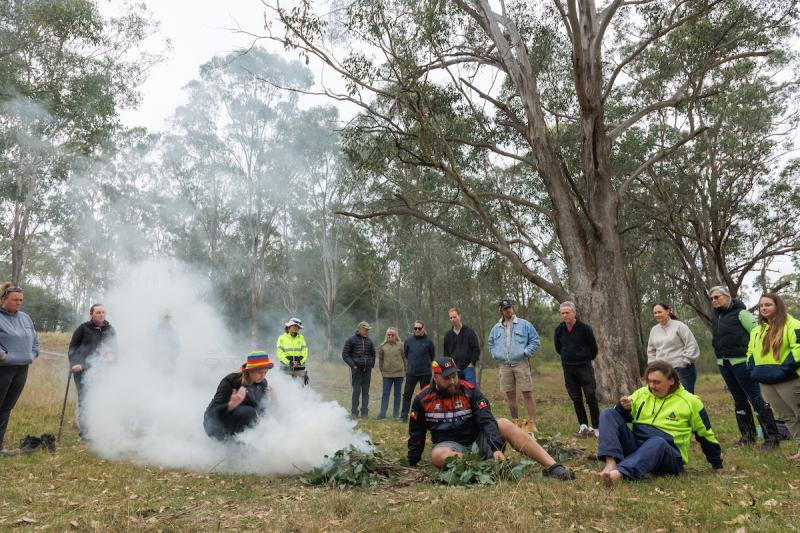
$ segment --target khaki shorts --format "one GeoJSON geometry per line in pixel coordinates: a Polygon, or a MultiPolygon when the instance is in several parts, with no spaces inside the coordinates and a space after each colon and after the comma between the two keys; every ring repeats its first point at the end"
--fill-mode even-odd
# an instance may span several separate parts
{"type": "Polygon", "coordinates": [[[524,360],[511,365],[501,363],[499,367],[500,387],[503,392],[511,392],[517,390],[524,392],[528,392],[533,390],[532,378],[529,360],[524,360]]]}

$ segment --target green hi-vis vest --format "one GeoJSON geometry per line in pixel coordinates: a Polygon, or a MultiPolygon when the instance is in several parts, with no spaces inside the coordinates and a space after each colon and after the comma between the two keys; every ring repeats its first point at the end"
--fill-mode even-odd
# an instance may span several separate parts
{"type": "Polygon", "coordinates": [[[747,363],[752,379],[760,383],[769,384],[779,383],[795,379],[800,375],[800,322],[789,314],[783,329],[783,335],[779,358],[775,359],[772,350],[766,353],[763,352],[763,340],[769,329],[769,324],[760,324],[751,330],[747,356],[747,363]]]}
{"type": "Polygon", "coordinates": [[[305,366],[308,351],[306,342],[302,334],[298,334],[293,337],[288,333],[284,333],[277,339],[277,357],[281,364],[285,366],[291,366],[291,361],[298,361],[301,366],[305,366]]]}

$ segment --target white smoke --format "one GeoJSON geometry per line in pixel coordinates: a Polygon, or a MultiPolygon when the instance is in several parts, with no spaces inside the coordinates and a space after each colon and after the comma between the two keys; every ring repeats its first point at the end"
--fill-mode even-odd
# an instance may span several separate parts
{"type": "Polygon", "coordinates": [[[369,449],[368,436],[357,431],[346,410],[335,402],[325,401],[310,388],[303,388],[275,367],[266,378],[274,392],[266,413],[256,426],[241,433],[231,442],[219,442],[208,437],[203,428],[203,414],[223,376],[236,370],[250,349],[261,348],[273,355],[271,347],[259,346],[243,348],[226,333],[222,317],[200,298],[207,292],[213,304],[214,293],[200,277],[187,274],[180,265],[151,261],[128,269],[119,276],[120,282],[105,301],[108,320],[116,328],[120,354],[115,364],[96,365],[87,373],[86,418],[91,446],[96,453],[110,459],[201,471],[217,471],[268,474],[296,474],[321,466],[336,450],[350,446],[363,450],[369,449]],[[182,345],[172,371],[155,343],[152,331],[167,310],[182,345]]]}

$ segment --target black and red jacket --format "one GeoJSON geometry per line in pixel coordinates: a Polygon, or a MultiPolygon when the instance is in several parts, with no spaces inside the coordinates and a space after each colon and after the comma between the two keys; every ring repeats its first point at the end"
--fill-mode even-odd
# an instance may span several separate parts
{"type": "Polygon", "coordinates": [[[453,441],[468,447],[475,441],[480,433],[484,434],[493,452],[502,449],[503,443],[498,426],[485,396],[469,382],[461,381],[458,393],[452,396],[443,396],[433,382],[421,390],[414,399],[409,417],[408,461],[412,465],[418,464],[425,447],[426,432],[430,431],[433,444],[448,441],[453,441]]]}

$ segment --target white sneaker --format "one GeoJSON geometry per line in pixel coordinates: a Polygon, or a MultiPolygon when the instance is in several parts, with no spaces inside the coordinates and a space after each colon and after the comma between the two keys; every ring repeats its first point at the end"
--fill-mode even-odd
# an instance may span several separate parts
{"type": "Polygon", "coordinates": [[[590,435],[591,436],[592,436],[595,438],[599,438],[599,429],[589,427],[590,435]]]}
{"type": "Polygon", "coordinates": [[[590,428],[585,424],[581,424],[577,433],[576,432],[576,437],[581,438],[588,438],[591,433],[592,433],[591,428],[590,428]]]}

